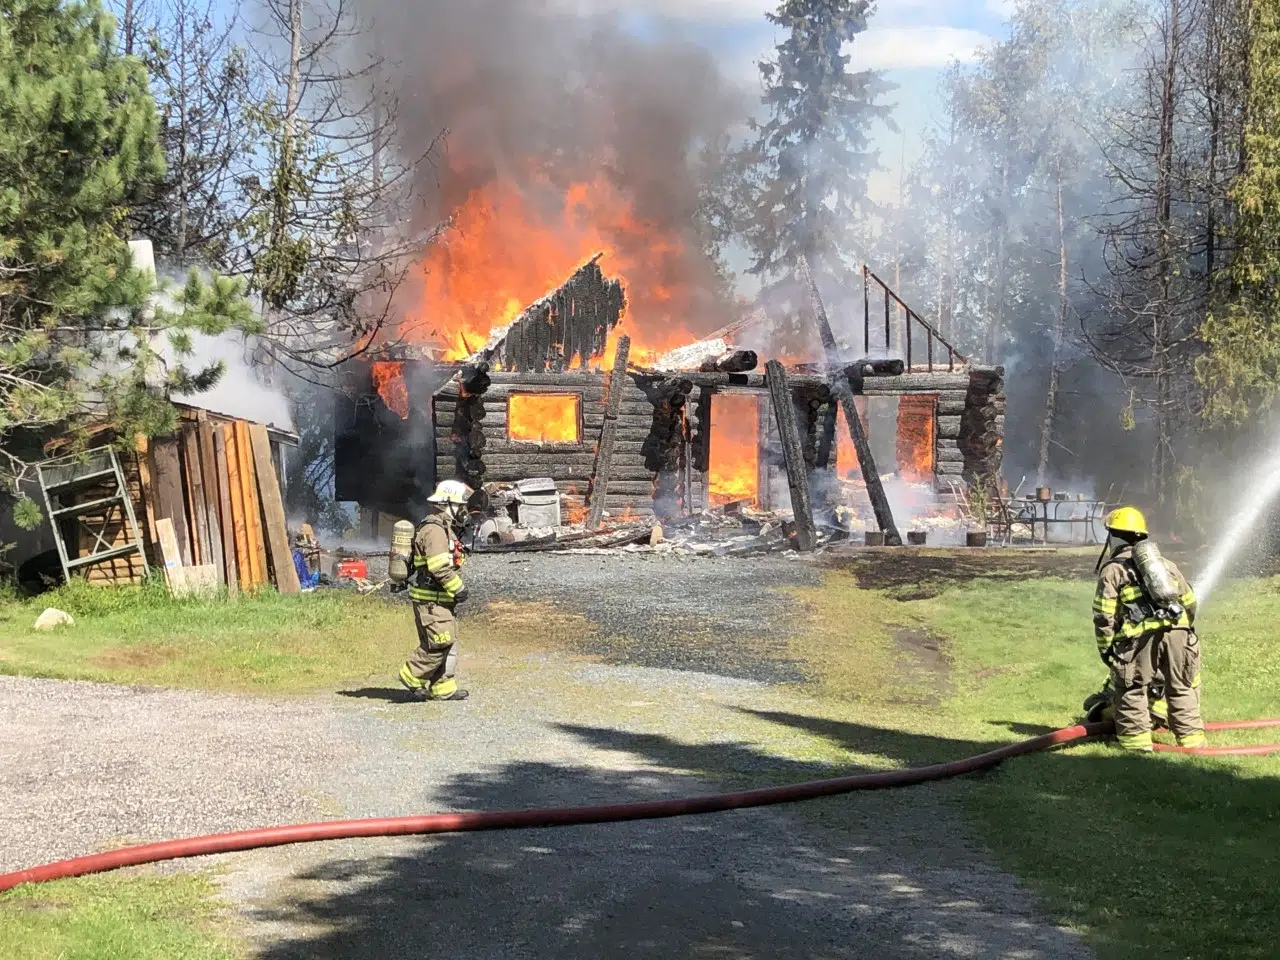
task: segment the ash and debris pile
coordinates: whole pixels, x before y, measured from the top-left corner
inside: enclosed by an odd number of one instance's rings
[[[725,503],[695,515],[667,519],[660,522],[649,516],[611,515],[606,512],[601,530],[587,529],[585,504],[577,496],[560,494],[550,479],[532,479],[510,484],[486,484],[481,515],[474,523],[471,547],[476,553],[563,552],[586,554],[617,551],[692,556],[733,556],[793,551],[795,526],[790,513],[754,510],[747,499]],[[820,532],[819,545],[847,538],[848,532],[831,525]]]

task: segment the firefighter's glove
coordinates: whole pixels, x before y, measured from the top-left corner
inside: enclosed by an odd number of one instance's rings
[[[1099,649],[1100,657],[1102,661],[1109,669],[1113,669],[1122,663],[1115,650],[1114,644]]]
[[[401,582],[391,581],[389,587],[389,592],[393,594],[402,592],[408,589],[409,585],[407,581]]]
[[[453,597],[455,603],[460,604],[466,602],[469,597],[469,588],[464,585]]]

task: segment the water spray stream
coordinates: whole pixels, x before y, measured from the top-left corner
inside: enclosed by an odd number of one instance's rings
[[[1233,519],[1211,555],[1209,564],[1200,574],[1193,588],[1201,605],[1217,585],[1228,565],[1243,543],[1254,534],[1259,520],[1264,510],[1280,492],[1280,445],[1272,450],[1247,489],[1252,490],[1252,495],[1242,499],[1244,504]]]

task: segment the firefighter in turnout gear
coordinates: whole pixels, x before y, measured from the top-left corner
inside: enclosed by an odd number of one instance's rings
[[[1200,710],[1200,648],[1193,626],[1196,607],[1194,592],[1174,563],[1162,557],[1154,543],[1148,540],[1146,520],[1136,508],[1125,506],[1110,512],[1105,523],[1109,539],[1099,560],[1099,576],[1092,610],[1099,653],[1110,669],[1116,740],[1123,749],[1152,751],[1152,705],[1148,696],[1152,685],[1163,685],[1169,725],[1181,746],[1203,746],[1206,742]],[[1112,551],[1112,540],[1120,541]]]
[[[459,572],[464,558],[458,536],[465,522],[467,504],[472,492],[463,482],[447,480],[440,483],[428,501],[436,508],[415,530],[412,545],[412,566],[408,581],[419,642],[419,646],[400,670],[399,680],[418,700],[464,700],[469,691],[459,688],[455,675],[457,643],[456,606],[467,599],[468,592]]]

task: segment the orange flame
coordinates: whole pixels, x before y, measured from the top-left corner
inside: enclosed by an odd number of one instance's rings
[[[722,503],[746,499],[758,503],[758,479],[759,449],[758,428],[759,404],[756,397],[748,395],[723,394],[712,396],[709,479],[709,497],[712,503]]]
[[[406,385],[403,376],[402,362],[377,361],[372,363],[372,373],[373,381],[378,393],[387,407],[403,419],[407,419],[409,414],[409,403]]]
[[[562,497],[562,510],[563,520],[566,525],[584,524],[590,515],[585,495],[580,493],[576,484],[567,484]]]
[[[842,408],[838,416],[836,431],[836,455],[838,476],[845,479],[861,479],[860,465],[857,455]],[[855,397],[854,401],[865,435],[867,428],[866,397]]]
[[[407,340],[435,348],[440,360],[463,360],[484,345],[492,333],[517,318],[526,306],[559,286],[583,263],[603,251],[602,269],[623,281],[629,304],[626,319],[613,331],[600,362],[611,364],[618,336],[631,335],[631,361],[641,365],[674,347],[698,339],[687,327],[699,287],[687,274],[684,240],[637,219],[630,199],[604,175],[559,191],[546,183],[527,191],[507,181],[494,181],[472,190],[452,215],[452,230],[427,249],[421,266],[422,296],[417,309],[402,323],[399,332]],[[699,327],[715,328],[723,317],[702,317]]]
[[[898,408],[896,448],[899,474],[906,481],[916,483],[932,482],[934,475],[936,394],[901,395]]]
[[[577,443],[581,441],[580,399],[577,395],[513,393],[508,397],[507,420],[508,439],[515,441],[529,441],[543,443]]]

